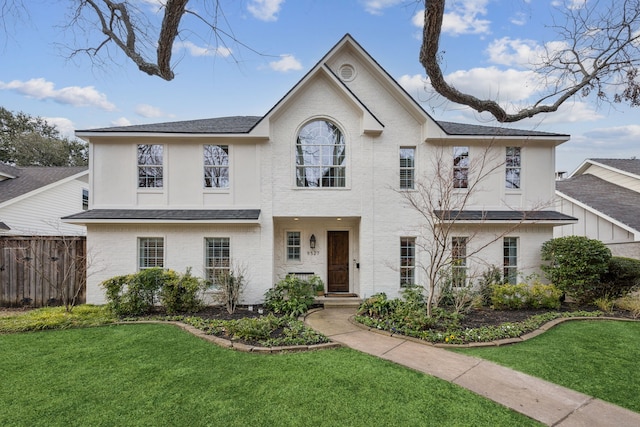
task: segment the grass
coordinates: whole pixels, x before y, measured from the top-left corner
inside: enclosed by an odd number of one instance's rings
[[[637,368],[640,357],[640,322],[602,321],[604,320],[566,322],[535,338],[515,345],[499,347],[455,350],[463,354],[477,356],[598,398],[627,408],[640,413],[640,399],[638,399],[638,389],[640,385],[640,372]]]
[[[112,426],[116,425],[139,426],[157,425],[188,426],[224,425],[229,426],[272,426],[329,425],[354,426],[377,425],[463,425],[512,426],[538,425],[533,421],[454,385],[349,349],[274,355],[258,355],[219,348],[170,325],[131,324],[88,328],[0,335],[0,364],[3,374],[0,390],[0,426],[60,426],[75,425]]]

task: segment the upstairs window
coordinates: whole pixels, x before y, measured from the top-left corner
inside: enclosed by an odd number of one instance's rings
[[[138,178],[138,188],[163,188],[163,145],[151,144],[139,144],[137,148]]]
[[[469,147],[453,147],[453,188],[468,188],[469,160]]]
[[[88,210],[89,204],[89,190],[87,189],[82,189],[82,210]]]
[[[466,284],[467,264],[466,260],[467,252],[467,237],[452,237],[452,287],[464,287]]]
[[[296,145],[296,183],[297,187],[321,188],[346,187],[346,147],[343,134],[335,124],[324,120],[315,120],[305,125],[298,134]]]
[[[506,147],[506,179],[505,183],[507,189],[517,189],[521,188],[521,147]]]
[[[153,237],[153,238],[138,238],[139,254],[139,268],[140,270],[158,267],[164,267],[164,239],[162,238]]]
[[[415,163],[415,147],[400,147],[400,189],[414,189]]]
[[[205,188],[229,188],[229,149],[228,145],[204,145],[204,184]]]

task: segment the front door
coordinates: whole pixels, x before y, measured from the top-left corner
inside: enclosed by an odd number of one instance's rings
[[[328,231],[328,285],[327,283],[328,292],[349,292],[349,231]]]

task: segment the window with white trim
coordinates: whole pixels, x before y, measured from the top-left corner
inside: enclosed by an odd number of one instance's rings
[[[452,287],[463,287],[466,285],[467,275],[467,237],[452,237]]]
[[[469,147],[453,147],[453,188],[468,188],[469,162]]]
[[[324,120],[315,120],[304,125],[298,135],[296,145],[296,185],[300,187],[321,188],[346,186],[346,146],[344,136],[338,127],[331,122]]]
[[[204,188],[220,188],[225,189],[229,188],[229,145],[204,145]]]
[[[400,240],[400,287],[412,286],[416,284],[415,268],[416,264],[416,252],[415,237],[402,237]]]
[[[415,167],[415,147],[401,147],[399,152],[400,168],[400,189],[414,189]]]
[[[505,237],[503,241],[503,278],[506,283],[517,284],[518,270],[517,266],[518,250],[518,237]]]
[[[160,237],[142,237],[138,238],[139,258],[138,266],[140,270],[159,267],[164,268],[164,238]]]
[[[163,145],[155,144],[139,144],[137,147],[138,183],[138,188],[163,188]]]
[[[218,237],[214,238],[205,238],[205,268],[206,280],[214,285],[218,278],[225,274],[229,274],[231,266],[230,255],[230,239],[227,237]]]
[[[89,206],[89,190],[84,188],[82,190],[82,210],[88,210]]]
[[[301,257],[301,233],[298,231],[287,231],[287,241],[286,245],[287,255],[287,261],[300,261]]]
[[[505,180],[505,185],[507,189],[521,189],[521,147],[506,147]]]

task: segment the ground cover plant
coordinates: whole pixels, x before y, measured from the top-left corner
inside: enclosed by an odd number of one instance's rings
[[[270,355],[259,355],[220,348],[170,325],[131,324],[69,330],[0,335],[0,364],[3,368],[3,385],[0,389],[0,425],[28,426],[103,425],[147,426],[152,425],[193,426],[199,425],[256,426],[342,425],[347,426],[391,425],[453,425],[522,426],[539,424],[527,418],[452,384],[349,349]]]
[[[492,361],[606,401],[640,412],[640,401],[638,397],[638,388],[640,384],[640,372],[637,368],[637,362],[640,357],[640,322],[632,322],[600,320],[566,322],[533,339],[514,345],[495,347],[455,350],[468,355],[472,355]]]

